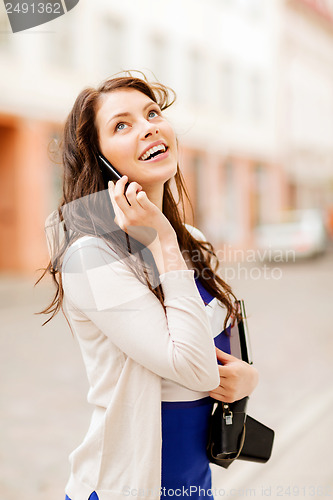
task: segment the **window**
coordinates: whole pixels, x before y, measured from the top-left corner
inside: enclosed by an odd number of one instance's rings
[[[201,226],[203,222],[204,218],[204,212],[207,207],[207,200],[204,200],[204,184],[205,180],[203,159],[200,154],[196,154],[193,159],[193,166],[195,182],[195,226]]]
[[[263,92],[263,81],[260,75],[256,72],[249,76],[248,84],[249,86],[248,99],[249,119],[258,122],[262,120],[264,110],[263,101],[264,97]]]
[[[47,48],[47,53],[45,50],[45,56],[49,61],[51,65],[55,64],[57,66],[61,68],[73,68],[73,51],[72,28],[71,24],[72,22],[72,18],[66,15],[61,17],[61,21],[57,23],[57,29],[55,35],[49,38],[50,42]]]
[[[224,170],[224,188],[223,193],[224,201],[225,239],[228,241],[233,241],[234,235],[236,228],[237,223],[236,218],[237,209],[236,196],[236,191],[235,193],[236,185],[234,171],[234,166],[232,162],[228,160],[225,165]]]
[[[124,25],[118,20],[109,18],[104,22],[103,39],[100,46],[104,48],[101,51],[102,60],[101,61],[103,67],[109,74],[123,71],[124,57],[124,46],[127,46],[124,42]]]
[[[264,5],[267,0],[235,0],[236,7],[243,13],[250,16],[255,17],[259,17],[262,12],[265,5]]]
[[[189,80],[190,96],[192,102],[196,104],[204,104],[205,88],[205,63],[203,55],[197,50],[191,50],[189,57],[189,75],[188,73]]]
[[[221,94],[222,110],[226,115],[230,116],[235,113],[236,93],[236,78],[235,67],[231,63],[227,62],[222,65],[221,72]]]
[[[56,209],[59,203],[62,193],[63,168],[62,165],[61,154],[59,146],[61,139],[61,135],[60,131],[55,130],[51,135],[50,140],[48,147],[48,156],[50,161],[49,166],[51,169],[51,192],[49,198],[49,211],[51,212]]]
[[[11,37],[13,36],[11,28],[8,17],[5,10],[1,7],[0,14],[0,51],[4,50],[8,51],[8,47],[9,49],[11,45]]]
[[[164,82],[168,79],[168,70],[167,63],[169,59],[168,54],[168,46],[166,40],[162,37],[158,35],[154,35],[151,40],[151,69],[154,74],[159,81]]]
[[[265,222],[265,220],[267,217],[266,205],[267,181],[267,172],[265,168],[261,165],[257,164],[254,169],[254,182],[253,203],[253,207],[252,220],[253,226],[259,225]]]

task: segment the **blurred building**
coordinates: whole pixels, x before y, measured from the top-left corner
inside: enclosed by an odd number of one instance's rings
[[[281,150],[284,167],[288,177],[290,204],[299,208],[313,207],[322,208],[333,206],[333,0],[289,0],[283,12],[280,62],[282,81],[281,119],[282,123]]]
[[[174,88],[178,97],[176,104],[166,112],[176,129],[181,147],[180,162],[195,210],[195,222],[216,245],[228,244],[243,248],[251,247],[253,230],[257,225],[275,218],[281,209],[310,205],[325,208],[332,204],[333,180],[332,154],[333,134],[333,25],[329,1],[289,0],[170,0],[151,1],[81,0],[77,7],[64,16],[49,23],[21,33],[12,34],[3,5],[0,5],[0,65],[2,77],[0,81],[0,270],[34,270],[47,261],[43,227],[45,217],[56,207],[60,192],[61,168],[52,159],[47,147],[60,134],[61,126],[79,91],[87,85],[92,85],[121,70],[138,69]]]

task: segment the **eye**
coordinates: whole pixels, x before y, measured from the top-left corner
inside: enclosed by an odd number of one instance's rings
[[[151,118],[155,118],[155,117],[160,115],[160,112],[156,110],[151,110],[150,112],[149,110],[148,117],[148,118],[153,119]]]
[[[124,130],[127,125],[123,122],[119,122],[115,127],[115,131],[119,131]]]

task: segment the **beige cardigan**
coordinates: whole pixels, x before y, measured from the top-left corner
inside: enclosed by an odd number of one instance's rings
[[[123,260],[119,259],[99,238],[83,237],[73,244],[66,252],[62,273],[66,311],[79,343],[85,365],[90,386],[88,400],[94,407],[90,427],[83,441],[70,455],[71,473],[65,492],[73,500],[87,500],[92,492],[96,491],[100,500],[123,500],[127,497],[158,500],[160,495],[161,475],[161,379],[166,378],[195,391],[210,391],[219,385],[219,375],[210,323],[202,300],[195,284],[193,269],[169,271],[160,277],[165,297],[166,315],[156,296],[134,276]]]

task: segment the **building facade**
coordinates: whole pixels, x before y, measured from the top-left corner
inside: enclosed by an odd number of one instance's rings
[[[284,168],[288,177],[290,203],[300,208],[310,207],[324,209],[328,209],[333,206],[333,2],[313,0],[288,0],[285,5],[283,21],[283,34],[281,42],[281,79],[284,97],[281,108],[281,150]]]
[[[328,18],[324,21],[309,1],[283,0],[163,0],[156,2],[149,0],[131,1],[99,0],[95,2],[82,2],[66,15],[47,24],[22,33],[11,34],[5,12],[0,10],[0,68],[5,78],[0,79],[0,221],[1,228],[0,270],[32,271],[48,261],[43,226],[46,216],[56,207],[60,192],[61,167],[52,161],[49,148],[58,136],[63,122],[80,90],[122,70],[137,69],[175,89],[178,100],[166,113],[176,130],[180,146],[180,164],[194,207],[194,222],[189,215],[188,222],[196,224],[217,247],[227,244],[239,249],[253,246],[253,230],[257,225],[276,218],[281,210],[313,202],[315,194],[305,195],[303,169],[312,172],[315,163],[320,177],[318,203],[327,204],[331,195],[329,189],[322,202],[322,188],[331,174],[329,155],[332,134],[329,128],[332,80],[332,42]],[[326,125],[313,124],[314,136],[310,124],[303,123],[301,110],[310,97],[320,89],[321,102],[318,117],[323,116]],[[316,51],[312,57],[304,52],[310,43]],[[313,64],[321,65],[318,52],[322,62],[320,71],[314,71]],[[295,34],[292,28],[296,18],[299,25]],[[307,122],[312,116],[314,106],[305,117]],[[313,176],[305,184],[313,188]],[[304,154],[304,145],[311,149]],[[316,150],[324,157],[314,156]],[[309,136],[318,138],[310,143]],[[308,80],[307,88],[302,75]]]

